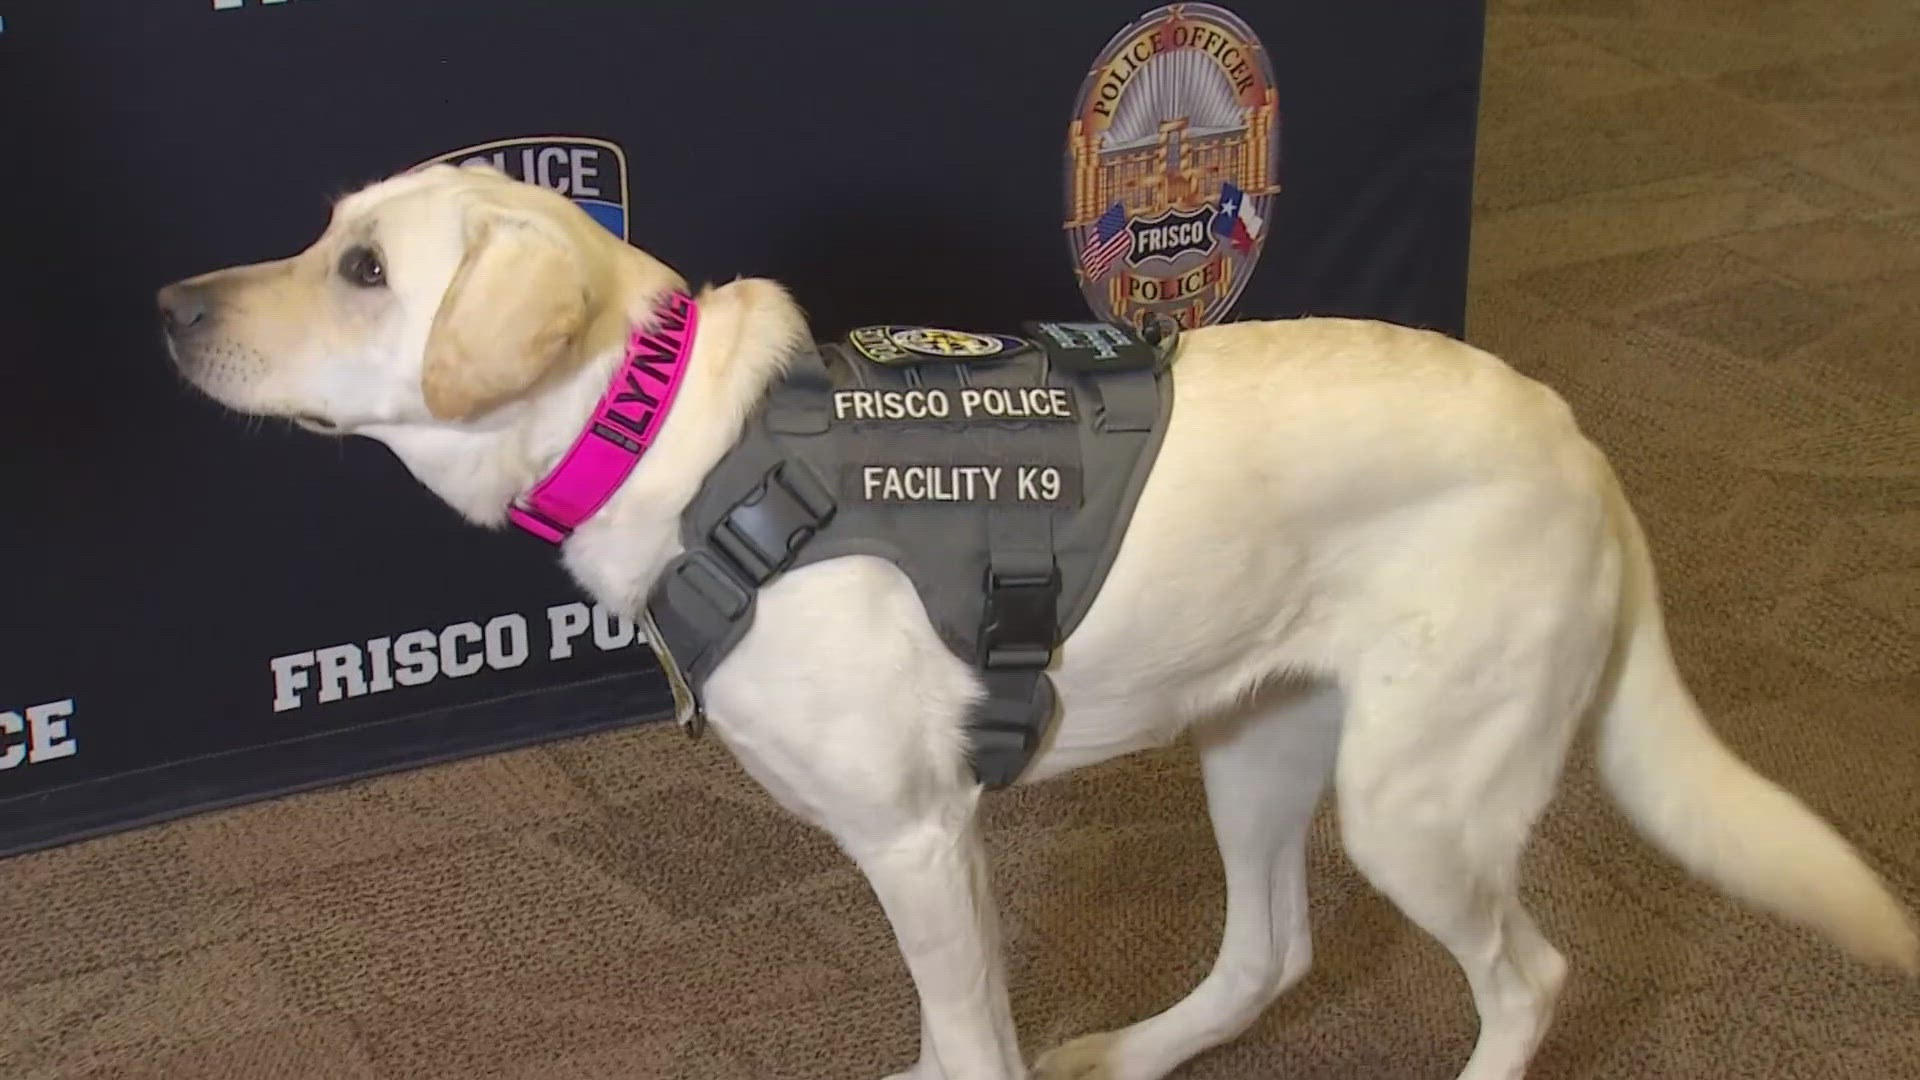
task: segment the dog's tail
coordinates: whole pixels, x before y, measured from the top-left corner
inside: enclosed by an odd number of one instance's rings
[[[1920,939],[1908,914],[1846,841],[1797,799],[1735,757],[1712,732],[1676,669],[1664,629],[1656,577],[1643,531],[1616,483],[1612,485],[1613,517],[1624,549],[1622,610],[1611,669],[1597,706],[1599,763],[1604,784],[1641,832],[1684,867],[1736,898],[1811,928],[1864,960],[1920,974]]]

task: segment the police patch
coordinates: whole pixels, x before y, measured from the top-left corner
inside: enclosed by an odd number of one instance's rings
[[[1084,294],[1098,317],[1133,327],[1158,314],[1188,329],[1222,320],[1242,292],[1266,242],[1278,180],[1280,125],[1270,59],[1251,28],[1235,14],[1208,3],[1174,3],[1149,11],[1114,36],[1094,61],[1080,91],[1069,131],[1065,164],[1067,241]]]
[[[849,333],[848,341],[861,354],[878,363],[912,363],[930,360],[952,362],[989,359],[1010,355],[1028,348],[1028,342],[1007,335],[978,333],[930,327],[883,325],[857,328]]]
[[[1040,342],[1054,370],[1069,372],[1141,370],[1153,368],[1165,358],[1163,347],[1130,331],[1109,323],[1078,323],[1032,322],[1022,326]]]
[[[567,196],[607,229],[625,241],[628,234],[628,197],[627,164],[621,147],[607,140],[569,136],[528,136],[470,146],[436,156],[416,167],[442,163],[461,165],[476,163],[490,165],[521,181],[535,183]]]
[[[999,464],[908,463],[861,462],[844,464],[841,469],[840,490],[843,500],[873,503],[962,503],[1020,505],[1076,506],[1081,502],[1083,483],[1079,467],[1040,462]]]
[[[1071,393],[1065,387],[1036,385],[1020,387],[967,387],[951,390],[940,388],[843,388],[833,392],[833,417],[834,421],[923,422],[1035,421],[1042,420],[1072,421],[1076,417]]]

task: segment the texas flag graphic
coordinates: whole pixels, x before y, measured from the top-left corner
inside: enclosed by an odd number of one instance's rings
[[[1265,224],[1243,192],[1230,182],[1223,182],[1219,207],[1213,221],[1213,231],[1227,239],[1234,249],[1244,254],[1252,252]]]

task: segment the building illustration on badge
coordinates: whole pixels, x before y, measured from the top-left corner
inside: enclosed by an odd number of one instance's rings
[[[419,168],[434,164],[487,164],[521,181],[540,184],[568,197],[602,225],[624,241],[628,236],[628,201],[627,164],[621,146],[607,140],[573,136],[529,136],[494,141],[440,154],[414,167]]]
[[[1112,38],[1091,67],[1076,100],[1066,154],[1066,237],[1083,292],[1097,316],[1135,326],[1151,315],[1170,317],[1186,329],[1219,322],[1239,297],[1264,246],[1279,178],[1280,123],[1270,59],[1248,24],[1222,7],[1204,3],[1175,3],[1147,12]]]

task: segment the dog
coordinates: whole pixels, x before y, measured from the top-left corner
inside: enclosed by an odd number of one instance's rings
[[[1487,353],[1440,334],[1365,320],[1307,318],[1222,324],[1181,333],[1172,351],[1173,406],[1161,447],[1101,592],[1053,659],[1059,714],[1022,783],[1191,736],[1225,870],[1227,918],[1216,964],[1184,1001],[1124,1029],[1072,1040],[1027,1066],[1015,1032],[976,813],[983,789],[967,768],[964,725],[982,682],[935,634],[914,585],[887,559],[849,555],[796,569],[761,590],[754,625],[704,688],[711,729],[776,801],[829,834],[865,873],[894,931],[920,1000],[920,1060],[891,1080],[1151,1080],[1244,1031],[1310,964],[1304,849],[1309,822],[1331,778],[1344,848],[1369,881],[1450,951],[1464,970],[1481,1025],[1463,1080],[1521,1078],[1543,1036],[1568,967],[1517,897],[1517,861],[1583,723],[1595,727],[1601,778],[1638,830],[1688,870],[1745,902],[1811,928],[1861,958],[1915,973],[1920,949],[1910,917],[1845,841],[1794,797],[1739,762],[1710,731],[1670,656],[1648,544],[1611,468],[1557,395]],[[293,258],[213,272],[164,287],[157,296],[169,351],[185,380],[229,409],[385,443],[421,482],[473,523],[495,528],[577,439],[635,332],[685,283],[669,266],[613,236],[562,196],[481,166],[436,165],[391,177],[341,199],[323,236]],[[804,315],[778,283],[749,278],[702,290],[685,376],[655,441],[617,490],[559,546],[565,569],[601,604],[636,613],[680,544],[677,520],[767,387],[811,340]]]

